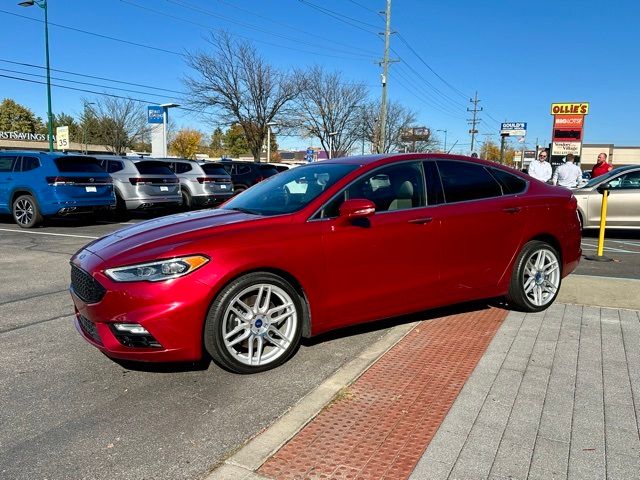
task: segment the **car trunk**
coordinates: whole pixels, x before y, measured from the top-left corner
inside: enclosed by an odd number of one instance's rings
[[[129,178],[130,183],[136,187],[140,195],[152,197],[154,196],[161,197],[180,194],[180,188],[178,179],[165,163],[156,161],[142,161],[134,163],[136,168],[139,172],[139,176]]]
[[[56,189],[57,193],[63,196],[71,198],[87,199],[88,196],[92,196],[99,197],[112,194],[112,179],[100,166],[97,160],[90,157],[68,156],[57,158],[54,161],[58,171],[58,175],[50,176],[46,178],[48,184]]]

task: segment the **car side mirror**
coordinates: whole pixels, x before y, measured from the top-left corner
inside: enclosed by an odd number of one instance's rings
[[[339,208],[339,215],[341,218],[350,219],[366,218],[372,216],[375,212],[375,205],[371,200],[363,199],[348,199]]]

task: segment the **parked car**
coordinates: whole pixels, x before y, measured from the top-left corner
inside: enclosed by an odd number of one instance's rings
[[[176,207],[182,205],[182,199],[179,180],[166,163],[161,161],[129,157],[98,156],[99,164],[112,176],[116,201],[116,211],[121,215],[130,210],[143,210]]]
[[[222,159],[220,163],[230,175],[233,183],[235,193],[239,193],[260,182],[263,180],[279,173],[277,169],[271,164],[252,162],[234,161],[226,159]]]
[[[295,168],[272,177],[229,200],[219,209],[185,213],[141,223],[94,241],[72,257],[71,287],[78,331],[89,342],[112,358],[145,361],[197,360],[207,353],[219,364],[233,372],[256,373],[283,364],[296,350],[301,338],[346,326],[471,300],[505,296],[514,308],[532,312],[544,310],[555,301],[563,278],[577,267],[581,254],[581,234],[572,191],[532,181],[526,175],[485,160],[442,154],[403,154],[333,159]]]
[[[1,151],[0,156],[0,213],[11,213],[17,224],[23,228],[31,228],[40,224],[48,216],[61,215],[84,214],[113,208],[115,204],[112,181],[108,174],[102,169],[95,158],[54,153],[19,151]]]
[[[592,229],[599,228],[601,215],[602,195],[598,189],[607,184],[610,192],[607,203],[606,227],[617,229],[640,229],[640,165],[629,165],[627,166],[619,167],[605,174],[592,179],[582,187],[572,190],[578,202],[578,212],[582,227],[586,229]]]
[[[225,201],[233,195],[233,185],[230,176],[220,163],[210,162],[200,164],[194,160],[182,159],[162,159],[176,175],[180,181],[182,200],[183,207],[188,208],[216,205]]]

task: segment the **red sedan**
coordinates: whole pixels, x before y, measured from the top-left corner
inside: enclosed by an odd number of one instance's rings
[[[342,158],[319,162],[285,171],[247,190],[215,210],[190,212],[143,222],[92,242],[71,259],[71,291],[76,310],[76,326],[85,339],[112,358],[145,361],[193,361],[208,354],[221,366],[240,373],[260,372],[284,363],[295,351],[301,339],[332,329],[470,300],[506,296],[513,307],[525,311],[542,311],[555,301],[562,279],[577,267],[581,254],[576,201],[569,190],[546,185],[516,171],[482,160],[450,155],[406,154]]]

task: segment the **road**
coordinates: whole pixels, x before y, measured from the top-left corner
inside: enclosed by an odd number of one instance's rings
[[[72,254],[93,239],[142,220],[138,217],[130,222],[87,224],[72,220],[53,221],[43,228],[25,231],[12,224],[9,218],[0,218],[0,268],[3,274],[0,286],[0,406],[0,479],[200,479],[225,457],[267,426],[337,369],[383,335],[390,323],[343,331],[304,343],[292,360],[276,370],[253,376],[239,376],[223,371],[214,364],[198,365],[168,365],[135,369],[115,363],[82,340],[72,325],[72,304],[68,293],[69,259]],[[610,263],[582,261],[576,273],[583,274],[638,278],[640,270],[640,232],[608,233],[605,252],[618,261]],[[589,254],[597,241],[597,234],[586,234],[582,248]]]
[[[86,225],[71,221],[60,221],[34,231],[21,231],[7,219],[0,219],[0,268],[3,274],[0,286],[0,460],[0,476],[3,480],[70,479],[200,479],[225,457],[267,426],[337,369],[383,335],[388,324],[349,330],[304,343],[293,359],[280,368],[259,375],[241,376],[226,372],[215,365],[174,365],[135,370],[116,364],[86,343],[72,325],[72,306],[68,291],[69,259],[74,252],[96,237],[127,225],[107,223]]]

